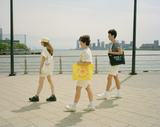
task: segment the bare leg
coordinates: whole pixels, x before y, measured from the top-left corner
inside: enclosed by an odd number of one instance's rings
[[[118,76],[118,74],[115,76],[114,77],[117,89],[120,89],[120,82]]]
[[[108,79],[106,90],[106,91],[110,91],[109,90],[112,84],[112,77],[114,76],[109,74],[107,79]]]
[[[54,86],[53,82],[52,75],[48,75],[47,77],[48,81],[50,84],[51,92],[54,93]]]
[[[39,80],[39,85],[37,91],[38,96],[39,95],[43,87],[43,85],[45,77],[40,77]]]
[[[78,103],[79,99],[80,99],[81,91],[82,87],[78,86],[76,86],[76,92],[74,102],[77,103]]]
[[[85,88],[88,93],[88,95],[89,101],[93,101],[93,95],[92,91],[90,87],[90,85],[88,85],[87,88]]]

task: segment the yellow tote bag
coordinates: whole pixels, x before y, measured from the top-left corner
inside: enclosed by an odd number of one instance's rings
[[[92,79],[94,68],[94,64],[85,65],[81,65],[73,64],[73,68],[72,79],[75,80],[88,80],[92,81]],[[82,54],[81,56],[79,61],[81,61],[82,57]]]
[[[73,72],[72,79],[75,80],[88,80],[92,81],[92,77],[94,68],[94,64],[85,65],[81,65],[73,64]]]

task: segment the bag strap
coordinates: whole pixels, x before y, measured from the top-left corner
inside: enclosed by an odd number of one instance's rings
[[[83,52],[80,57],[79,61],[81,61],[82,57],[82,55],[85,53]]]

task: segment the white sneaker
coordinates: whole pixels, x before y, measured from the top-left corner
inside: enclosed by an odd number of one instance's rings
[[[87,106],[89,107],[84,108],[83,111],[95,111],[95,107],[93,107],[89,105]]]
[[[104,93],[100,94],[97,94],[97,96],[103,98],[107,98],[107,95]]]
[[[116,95],[113,95],[110,97],[115,98],[122,98],[122,94],[117,93]]]
[[[64,107],[69,111],[74,112],[76,111],[76,107],[75,109],[71,104],[67,106]]]

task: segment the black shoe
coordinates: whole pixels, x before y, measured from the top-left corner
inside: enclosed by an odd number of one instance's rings
[[[50,97],[45,100],[47,101],[56,101],[56,99],[55,95],[54,95],[50,96]]]
[[[33,96],[33,97],[28,99],[32,102],[38,102],[39,101],[39,97],[37,96]]]

